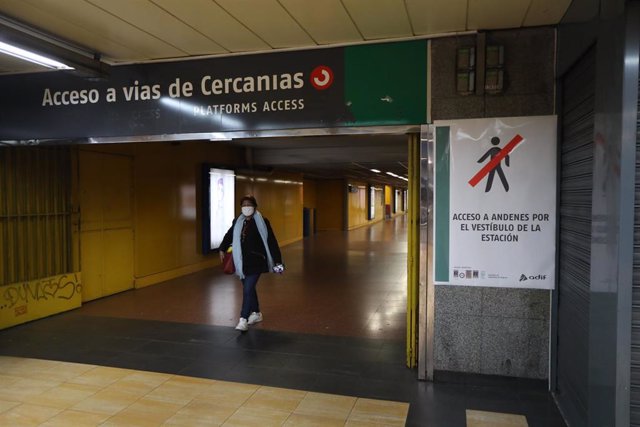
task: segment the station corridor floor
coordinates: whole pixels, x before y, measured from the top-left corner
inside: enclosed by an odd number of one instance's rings
[[[326,232],[282,248],[287,270],[284,275],[264,275],[257,286],[264,320],[244,334],[234,330],[242,297],[238,280],[211,269],[143,289],[129,291],[88,303],[76,310],[0,331],[0,426],[43,425],[85,426],[218,425],[392,426],[397,425],[436,427],[550,427],[565,426],[544,381],[438,372],[434,383],[417,381],[417,371],[405,368],[406,290],[406,226],[404,216],[398,218],[348,232]]]

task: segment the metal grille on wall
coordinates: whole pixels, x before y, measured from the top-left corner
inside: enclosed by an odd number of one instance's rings
[[[70,152],[68,148],[21,148],[0,148],[0,285],[37,279],[71,271],[70,219],[71,215],[70,190]]]
[[[572,425],[586,425],[588,409],[588,379],[590,278],[593,153],[595,72],[595,50],[593,47],[563,78],[562,86],[560,162],[560,192],[558,289],[557,400]]]
[[[640,426],[640,79],[638,83],[639,88],[638,101],[637,133],[636,146],[636,169],[635,192],[635,212],[634,245],[633,282],[632,313],[632,331],[631,354],[631,385],[630,408],[630,421],[632,426]]]

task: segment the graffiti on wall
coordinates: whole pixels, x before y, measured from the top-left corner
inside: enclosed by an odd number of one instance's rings
[[[69,310],[80,306],[82,287],[79,273],[71,273],[30,281],[0,286],[0,328],[4,328]]]

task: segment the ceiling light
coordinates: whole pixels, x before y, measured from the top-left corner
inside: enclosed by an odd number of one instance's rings
[[[44,67],[61,70],[73,70],[74,68],[62,63],[24,49],[2,42],[0,42],[0,53],[6,54],[22,60],[34,63]]]
[[[371,171],[377,173],[381,173],[381,171],[376,169],[370,169]]]

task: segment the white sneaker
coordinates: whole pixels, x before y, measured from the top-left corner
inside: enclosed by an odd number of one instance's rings
[[[238,323],[235,329],[241,331],[247,331],[248,329],[248,324],[247,319],[243,318],[240,318]]]
[[[263,316],[261,312],[252,312],[248,319],[248,324],[251,325],[262,321],[263,320]]]

